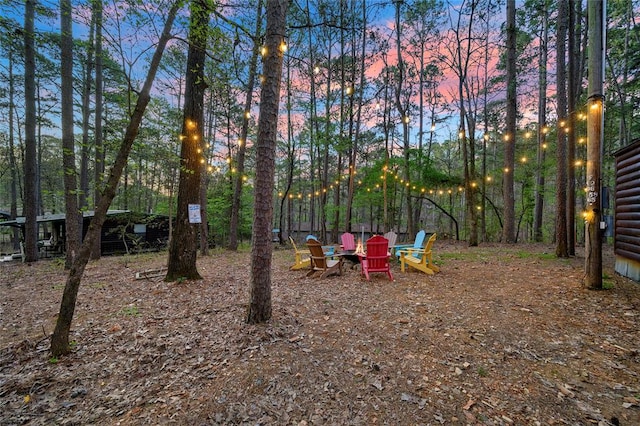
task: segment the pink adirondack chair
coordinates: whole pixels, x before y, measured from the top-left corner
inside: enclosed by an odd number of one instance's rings
[[[355,239],[354,235],[350,233],[343,233],[341,236],[342,250],[345,251],[354,251],[356,250],[356,246]]]
[[[382,236],[376,235],[366,241],[366,255],[361,258],[361,271],[365,276],[367,280],[371,280],[369,274],[373,272],[386,272],[390,280],[394,281],[390,266],[390,255],[388,251],[388,240]]]

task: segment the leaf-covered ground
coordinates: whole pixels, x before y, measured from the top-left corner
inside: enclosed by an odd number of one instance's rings
[[[275,250],[272,278],[273,319],[269,324],[256,326],[244,324],[249,284],[249,253],[217,252],[198,261],[202,281],[165,284],[160,278],[135,279],[138,272],[162,268],[167,253],[105,258],[88,266],[78,300],[72,333],[73,354],[55,361],[47,351],[67,274],[56,261],[0,264],[0,424],[156,425],[161,424],[334,425],[435,425],[439,424],[536,425],[640,424],[640,285],[615,275],[609,246],[605,260],[607,291],[590,291],[582,288],[584,261],[582,254],[572,259],[554,259],[553,247],[540,245],[485,245],[470,249],[463,243],[436,241],[435,258],[442,271],[434,276],[400,272],[399,265],[393,264],[394,282],[378,273],[368,283],[355,268],[327,279],[305,278],[305,271],[288,271],[294,255],[290,249]]]

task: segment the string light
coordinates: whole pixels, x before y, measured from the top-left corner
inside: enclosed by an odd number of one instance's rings
[[[392,178],[396,180],[398,184],[403,185],[409,189],[426,194],[427,189],[398,176],[397,173],[389,169],[388,164],[382,167],[383,172],[380,176],[380,180],[386,179],[386,174],[390,173]],[[558,131],[564,130],[568,134],[572,129],[568,127],[566,121],[562,120],[557,124]],[[550,126],[539,126],[540,133],[545,136],[551,131]],[[306,194],[309,199],[322,193],[326,193],[327,189],[325,188],[318,192]],[[380,190],[381,185],[376,182],[373,188],[365,188],[369,194],[373,190]],[[528,139],[532,137],[534,132],[527,130],[523,133],[523,137]],[[427,192],[432,195],[434,194],[444,195],[444,190],[435,191],[431,189]],[[576,160],[574,164],[576,168],[584,165],[584,160]],[[524,164],[530,160],[527,156],[522,156],[519,161]],[[585,113],[575,113],[580,120],[586,119]],[[545,151],[548,147],[547,142],[541,142],[540,147]],[[458,134],[459,138],[464,138],[465,134],[464,129],[461,129]],[[493,182],[492,176],[484,176],[485,182]],[[482,137],[488,141],[491,135],[486,131]],[[505,141],[512,139],[509,134],[504,134],[503,137]],[[587,140],[582,136],[577,143],[584,144]],[[513,171],[508,168],[503,168],[503,173],[510,173]],[[465,187],[459,186],[457,192],[463,192]],[[402,120],[406,122],[409,121],[409,116],[404,116]],[[340,177],[345,179],[349,177],[349,172]],[[472,182],[470,186],[476,188],[477,182]],[[445,192],[451,195],[454,190],[449,189]],[[591,109],[597,109],[600,105],[592,105]],[[301,192],[296,198],[302,199],[303,195]],[[432,123],[431,129],[435,131],[435,123]],[[333,184],[329,186],[330,191],[334,189]],[[362,181],[358,180],[358,185],[362,185]],[[339,181],[336,181],[337,188],[339,188]],[[313,72],[319,71],[317,66]],[[379,102],[376,106],[378,109]],[[355,170],[351,173],[355,174]]]

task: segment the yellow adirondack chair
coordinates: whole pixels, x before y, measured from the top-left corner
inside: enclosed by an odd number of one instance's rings
[[[289,239],[294,249],[295,257],[295,264],[290,267],[290,270],[297,270],[309,268],[311,263],[310,252],[309,250],[298,250],[298,249],[293,238],[290,235]]]
[[[412,248],[400,250],[401,271],[405,273],[405,265],[431,275],[440,270],[439,267],[432,263],[432,248],[437,236],[434,232],[429,239],[424,249],[414,249]]]

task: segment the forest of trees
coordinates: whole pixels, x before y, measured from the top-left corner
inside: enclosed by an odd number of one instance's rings
[[[476,244],[483,241],[557,241],[560,228],[570,256],[583,239],[585,195],[587,51],[587,1],[528,0],[516,2],[511,24],[508,19],[510,0],[396,0],[392,2],[307,0],[291,2],[288,10],[276,157],[273,228],[280,229],[281,240],[298,232],[315,232],[324,241],[335,242],[340,233],[359,229],[363,223],[379,234],[391,230],[411,235],[423,228]],[[119,0],[0,0],[0,209],[12,217],[61,212],[89,210],[95,209],[135,109],[145,75],[171,6],[180,6],[139,130],[127,158],[111,208],[177,216],[181,143],[189,130],[184,117],[191,2]],[[199,198],[208,227],[200,233],[206,241],[234,249],[251,236],[256,165],[256,142],[262,78],[265,0],[210,2],[202,83],[204,94],[198,153],[201,167]],[[613,188],[613,153],[639,136],[640,30],[636,20],[640,7],[638,0],[607,1],[603,186]],[[22,237],[4,229],[0,239],[8,246]],[[64,31],[64,14],[72,19]]]

